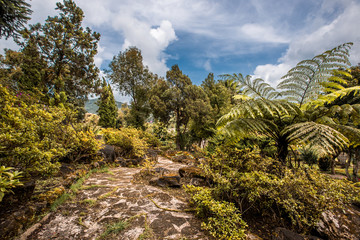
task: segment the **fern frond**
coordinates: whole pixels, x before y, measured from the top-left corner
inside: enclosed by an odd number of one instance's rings
[[[254,98],[273,99],[274,99],[280,96],[280,94],[272,87],[262,79],[260,78],[252,79],[252,76],[248,75],[245,78],[241,73],[237,74],[234,73],[233,75],[222,75],[223,79],[235,81],[239,84],[240,91],[241,91],[243,95],[247,95]]]
[[[334,91],[328,94],[324,95],[318,97],[318,99],[314,100],[303,105],[302,109],[307,109],[316,107],[320,106],[324,106],[331,103],[335,102],[335,100],[341,99],[352,94],[355,96],[358,95],[359,98],[360,96],[359,97],[360,90],[360,86],[354,86],[356,87],[344,88],[337,91]]]
[[[298,63],[296,67],[292,68],[287,74],[282,77],[282,81],[277,85],[278,89],[284,90],[280,93],[289,100],[294,101],[294,100],[302,106],[304,104],[317,98],[317,97],[322,91],[323,87],[321,84],[327,80],[331,76],[332,70],[350,66],[349,57],[349,51],[352,43],[346,43],[339,46],[314,57],[312,60],[304,60]]]
[[[329,154],[334,154],[341,150],[345,149],[349,144],[349,140],[340,132],[333,128],[329,126],[313,122],[305,122],[303,123],[294,124],[284,129],[283,135],[284,134],[288,135],[287,141],[293,144],[301,141],[310,145],[311,146],[316,146],[321,149],[325,152]]]

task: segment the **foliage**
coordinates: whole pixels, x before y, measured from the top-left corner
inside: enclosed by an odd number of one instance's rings
[[[299,149],[300,153],[300,160],[304,161],[306,163],[311,166],[314,164],[317,164],[318,160],[318,155],[316,151],[316,149],[309,147],[305,147],[301,149]]]
[[[132,158],[137,158],[145,156],[145,151],[148,146],[142,131],[134,128],[123,128],[119,130],[109,129],[105,129],[102,131],[106,144],[113,145],[118,147],[118,151],[121,156]]]
[[[351,43],[345,43],[316,56],[310,60],[304,60],[298,63],[296,67],[292,68],[287,74],[283,76],[281,81],[278,86],[279,89],[285,89],[280,93],[291,101],[296,101],[301,106],[308,102],[316,99],[323,90],[322,85],[331,75],[334,69],[347,67],[351,64],[348,59],[350,49],[353,44]]]
[[[114,57],[109,66],[110,70],[108,76],[121,92],[131,97],[131,103],[130,114],[128,122],[131,126],[138,127],[143,127],[146,119],[148,117],[149,111],[147,104],[150,83],[155,76],[148,70],[147,66],[143,66],[141,51],[135,47],[130,47],[130,48],[120,53]]]
[[[240,150],[227,147],[223,147],[214,154],[208,164],[204,165],[204,169],[208,176],[212,178],[215,183],[214,187],[211,192],[214,199],[231,202],[239,209],[240,213],[244,214],[250,210],[254,213],[257,212],[263,215],[271,215],[275,213],[279,219],[282,218],[288,219],[294,229],[304,232],[311,230],[316,224],[320,217],[321,213],[327,210],[343,206],[355,200],[360,191],[352,187],[349,183],[342,180],[334,180],[314,170],[306,169],[291,170],[287,169],[279,171],[280,163],[272,159],[260,157],[258,150],[251,151],[247,149]]]
[[[23,176],[20,175],[23,173],[16,171],[11,171],[14,169],[11,167],[0,166],[0,202],[1,202],[6,192],[11,192],[11,190],[9,189],[19,186],[23,185],[20,181],[19,179]]]
[[[74,103],[76,107],[83,107],[88,94],[96,91],[99,86],[98,70],[94,63],[94,58],[97,53],[97,45],[100,35],[88,28],[84,29],[82,26],[84,15],[83,11],[71,0],[64,0],[63,4],[57,3],[57,8],[60,12],[59,16],[48,17],[44,25],[39,24],[31,25],[29,29],[25,29],[22,33],[24,41],[19,43],[22,48],[22,52],[25,56],[32,55],[40,59],[46,63],[46,66],[39,66],[35,75],[30,77],[41,76],[41,84],[43,93],[52,95],[55,92],[65,92],[68,98],[68,101]],[[26,69],[30,70],[29,65]],[[32,51],[25,51],[27,49]]]
[[[0,164],[9,167],[13,167],[19,171],[24,171],[24,177],[35,177],[46,174],[50,174],[54,172],[58,169],[60,160],[77,161],[86,159],[90,159],[95,156],[99,147],[93,133],[89,132],[78,131],[74,125],[74,113],[69,109],[62,107],[53,107],[35,103],[31,99],[31,95],[24,93],[19,93],[16,95],[0,84]]]
[[[231,203],[224,201],[218,201],[212,198],[211,189],[189,186],[185,189],[189,192],[193,193],[191,201],[196,207],[196,212],[197,216],[203,219],[202,228],[208,231],[211,235],[217,239],[246,239],[245,231],[247,226],[245,222],[242,220],[241,215],[233,203]]]
[[[30,9],[30,4],[22,0],[0,0],[0,38],[4,35],[6,39],[10,37],[16,38],[19,36],[19,32],[24,26],[24,24],[30,19],[29,15],[33,12]]]
[[[100,118],[98,124],[103,127],[110,127],[115,128],[116,126],[116,121],[118,113],[118,109],[113,94],[110,84],[106,83],[105,79],[104,79],[102,88],[100,96],[100,98],[97,104],[99,105],[98,114]]]
[[[228,75],[224,77],[230,80],[234,80],[238,81],[241,92],[247,94],[236,96],[240,103],[236,106],[228,113],[219,119],[218,126],[222,127],[229,134],[236,135],[240,138],[265,136],[274,141],[277,148],[277,158],[285,165],[287,162],[287,158],[290,145],[309,144],[321,150],[323,155],[337,154],[341,150],[345,149],[349,145],[349,140],[342,131],[339,131],[340,126],[335,124],[328,124],[331,117],[324,121],[323,116],[324,109],[305,108],[310,102],[318,97],[322,86],[321,84],[325,81],[324,76],[328,76],[334,68],[348,64],[348,51],[352,43],[346,43],[315,57],[311,60],[306,60],[302,61],[294,68],[289,71],[283,78],[278,87],[283,92],[278,92],[268,84],[261,79],[256,79],[252,80],[250,76],[244,77],[240,74]],[[356,129],[347,127],[347,131],[359,132]],[[327,94],[324,98],[331,98]],[[282,98],[287,96],[287,101]]]

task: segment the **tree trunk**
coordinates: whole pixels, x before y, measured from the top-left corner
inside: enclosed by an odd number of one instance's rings
[[[180,122],[180,115],[179,110],[176,110],[176,134],[177,132],[176,139],[176,144],[177,150],[182,150],[181,147],[181,137]]]
[[[351,178],[351,177],[349,173],[349,169],[351,162],[352,155],[352,151],[350,149],[348,153],[348,158],[345,165],[345,170],[347,178],[350,182]]]
[[[335,156],[333,156],[331,160],[331,174],[335,175],[335,167],[336,163],[335,160]]]
[[[353,182],[358,182],[358,172],[360,156],[360,148],[357,148],[355,151],[355,153],[353,165]]]
[[[281,138],[278,141],[277,145],[277,149],[278,157],[279,161],[281,162],[283,166],[286,166],[288,153],[288,144],[286,140]]]

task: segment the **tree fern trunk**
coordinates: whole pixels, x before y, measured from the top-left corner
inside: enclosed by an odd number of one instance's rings
[[[358,172],[360,156],[360,148],[357,148],[355,151],[355,155],[353,165],[353,182],[358,182]]]
[[[283,137],[279,139],[277,145],[277,149],[278,159],[282,164],[282,165],[286,166],[288,153],[288,142],[287,142],[285,137]]]

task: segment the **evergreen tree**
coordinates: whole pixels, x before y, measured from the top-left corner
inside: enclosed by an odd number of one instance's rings
[[[130,47],[130,48],[114,57],[110,65],[109,77],[113,83],[117,86],[119,90],[125,94],[130,96],[131,98],[130,114],[127,118],[128,124],[137,127],[143,127],[146,119],[149,115],[150,111],[148,104],[150,85],[156,75],[151,73],[147,67],[143,65],[141,51],[135,47]]]
[[[116,126],[116,121],[118,114],[118,110],[113,94],[110,84],[106,83],[105,78],[103,81],[102,88],[99,101],[97,103],[98,107],[99,105],[98,113],[100,118],[98,124],[103,127],[108,128],[108,127],[115,128]]]
[[[98,74],[99,71],[94,62],[94,58],[97,53],[97,44],[100,38],[100,34],[92,31],[88,28],[84,29],[82,26],[84,15],[83,11],[71,0],[64,0],[63,4],[57,3],[57,8],[60,12],[59,16],[48,17],[44,25],[39,24],[30,25],[30,28],[22,31],[24,42],[18,43],[22,46],[24,54],[30,50],[33,55],[38,51],[41,59],[47,63],[46,74],[43,79],[43,85],[46,86],[45,92],[51,94],[55,92],[65,92],[68,98],[68,101],[79,107],[83,107],[89,93],[94,93],[100,85]]]
[[[24,26],[24,24],[30,19],[29,15],[33,12],[30,9],[30,4],[25,2],[24,0],[0,0],[0,38],[4,35],[6,39],[10,37],[18,38],[18,33]]]

